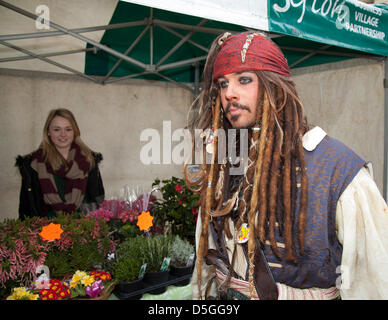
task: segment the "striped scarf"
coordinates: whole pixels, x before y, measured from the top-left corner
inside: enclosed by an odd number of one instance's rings
[[[87,183],[90,164],[87,157],[78,145],[73,142],[70,149],[67,161],[67,166],[61,166],[58,170],[54,170],[50,163],[44,161],[43,152],[42,148],[39,148],[35,153],[31,162],[31,166],[38,174],[40,184],[44,203],[50,207],[56,212],[61,211],[68,213],[76,211],[81,205],[83,201]],[[54,174],[57,176],[66,180],[65,192],[64,197],[65,201],[62,200],[59,194],[54,178]]]

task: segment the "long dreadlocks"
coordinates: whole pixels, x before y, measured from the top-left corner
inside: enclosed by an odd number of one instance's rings
[[[256,123],[249,133],[248,165],[239,187],[229,199],[225,199],[228,172],[227,165],[216,161],[218,154],[218,130],[230,128],[228,121],[222,113],[220,98],[220,88],[214,78],[214,65],[217,55],[230,34],[225,34],[218,37],[212,44],[204,70],[204,89],[199,99],[201,103],[198,115],[189,126],[189,128],[203,129],[214,128],[214,147],[211,164],[201,164],[201,171],[191,175],[185,166],[185,176],[187,185],[200,194],[202,230],[197,253],[197,275],[199,292],[201,292],[201,276],[203,259],[207,253],[210,216],[225,216],[223,227],[228,238],[234,237],[228,227],[233,207],[238,203],[238,218],[234,221],[236,230],[240,229],[242,223],[247,223],[250,228],[248,243],[249,277],[251,297],[254,293],[253,277],[254,255],[258,239],[263,246],[268,238],[272,251],[281,258],[275,237],[275,229],[278,225],[285,238],[285,260],[296,262],[295,246],[293,242],[294,222],[297,216],[299,253],[303,255],[304,245],[304,228],[306,224],[307,198],[307,179],[302,142],[302,136],[307,130],[307,125],[302,104],[297,95],[294,83],[287,76],[267,70],[254,70],[259,80]],[[296,203],[296,187],[301,189],[299,207]],[[297,171],[300,171],[301,181],[297,186]],[[298,216],[295,211],[298,206]]]

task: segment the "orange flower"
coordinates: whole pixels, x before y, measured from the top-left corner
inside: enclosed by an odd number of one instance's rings
[[[52,241],[56,239],[60,239],[60,237],[63,232],[62,228],[61,230],[61,225],[59,224],[50,223],[49,225],[42,227],[42,231],[39,234],[43,240],[48,241]]]
[[[146,231],[151,227],[153,226],[152,220],[153,222],[153,216],[151,216],[149,211],[145,212],[144,211],[138,216],[138,220],[137,225],[139,227],[140,231]]]

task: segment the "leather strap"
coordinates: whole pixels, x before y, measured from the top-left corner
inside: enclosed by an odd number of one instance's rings
[[[259,242],[257,240],[256,244],[254,276],[253,280],[258,296],[260,300],[278,300],[278,292],[276,284],[266,258]],[[226,275],[228,275],[229,263],[228,258],[222,255],[222,250],[220,247],[221,244],[218,238],[219,236],[211,223],[211,231],[217,250],[211,249],[208,250],[208,254],[205,258],[206,263],[209,265],[214,265],[222,272]],[[247,261],[249,261],[247,251],[247,243],[242,244],[242,245]]]
[[[260,245],[257,240],[255,255],[253,280],[258,296],[260,300],[278,300],[278,292],[276,284],[266,258]],[[248,262],[247,246],[244,242],[243,248]]]

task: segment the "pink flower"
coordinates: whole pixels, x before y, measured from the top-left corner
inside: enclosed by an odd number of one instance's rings
[[[93,298],[97,297],[104,288],[104,287],[102,284],[102,280],[97,280],[96,282],[95,280],[91,286],[87,286],[85,290],[85,293],[89,296]]]
[[[181,192],[183,188],[182,185],[178,184],[177,184],[175,188],[176,191]]]
[[[192,214],[195,216],[199,215],[198,214],[198,212],[196,208],[192,208]]]
[[[101,207],[101,208],[98,209],[90,212],[85,216],[89,217],[92,216],[96,218],[96,219],[100,218],[108,222],[113,218],[114,214],[113,212],[107,209]]]
[[[136,221],[138,216],[139,212],[132,208],[133,209],[125,210],[121,211],[119,217],[123,223],[126,223],[127,221],[132,222]]]

